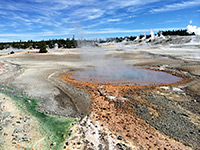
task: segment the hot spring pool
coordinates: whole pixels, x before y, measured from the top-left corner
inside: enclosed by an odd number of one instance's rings
[[[81,71],[75,73],[71,75],[71,78],[73,78],[82,82],[98,83],[102,84],[104,83],[108,83],[115,84],[115,83],[124,85],[128,84],[129,85],[142,85],[140,86],[150,85],[169,84],[181,81],[184,78],[178,77],[169,73],[157,71],[152,70],[140,69],[133,68],[125,72],[120,71],[118,72],[114,71],[115,73],[109,72],[109,74],[107,73],[99,72],[95,70],[91,70]]]

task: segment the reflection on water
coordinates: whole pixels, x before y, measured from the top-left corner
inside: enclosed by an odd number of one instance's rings
[[[71,79],[72,78],[85,82],[98,83],[116,83],[120,84],[139,85],[143,86],[148,85],[152,85],[157,84],[155,85],[162,84],[168,84],[177,82],[182,80],[182,78],[172,75],[168,73],[150,70],[141,69],[137,69],[133,68],[133,69],[127,72],[122,73],[118,74],[113,74],[107,75],[109,74],[103,75],[98,75],[96,71],[94,70],[87,71],[83,71],[77,72],[71,75]]]

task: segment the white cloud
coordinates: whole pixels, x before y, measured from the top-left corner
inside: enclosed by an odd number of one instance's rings
[[[165,6],[160,8],[154,9],[151,10],[152,13],[159,12],[164,12],[178,10],[187,8],[194,7],[200,5],[200,0],[193,0],[191,1],[185,1],[178,3],[176,3],[168,5]]]
[[[5,27],[5,25],[0,24],[0,27]]]
[[[189,25],[187,27],[187,32],[191,34],[191,33],[195,33],[195,35],[200,35],[200,27],[198,27],[194,25],[195,26]]]
[[[107,28],[108,29],[104,29],[97,31],[84,31],[84,34],[102,34],[117,33],[143,33],[148,32],[149,34],[150,29],[137,29],[131,30],[121,29]],[[181,28],[157,28],[153,29],[155,32],[160,31],[170,30],[174,30],[183,29]]]
[[[109,19],[106,21],[111,22],[117,22],[121,20],[122,19],[117,18],[119,19]]]
[[[104,10],[95,8],[87,8],[83,7],[85,8],[80,8],[73,11],[68,14],[69,17],[67,19],[65,16],[64,20],[66,20],[66,19],[70,22],[80,22],[92,20],[96,19],[102,16],[105,12]]]
[[[110,4],[112,4],[107,6],[109,8],[107,9],[112,9],[121,8],[135,6],[139,6],[143,5],[141,6],[148,4],[160,1],[161,0],[117,0],[119,1],[113,0],[108,0],[107,2]]]
[[[162,0],[108,0],[104,1],[94,0],[49,0],[51,1],[44,0],[40,0],[12,1],[12,3],[8,0],[1,0],[0,7],[0,16],[1,22],[7,21],[8,26],[7,30],[13,31],[13,33],[17,30],[21,33],[29,32],[38,31],[38,33],[18,34],[4,34],[7,37],[26,38],[30,38],[28,39],[44,36],[42,37],[55,36],[62,36],[76,33],[74,28],[78,26],[87,34],[95,34],[118,33],[124,33],[149,32],[149,29],[134,30],[118,29],[114,29],[114,25],[120,27],[124,24],[132,25],[135,20],[137,24],[137,19],[132,19],[135,17],[145,13],[149,13],[148,10],[155,7],[154,3],[164,1]],[[153,9],[152,12],[159,12],[185,8],[191,7],[200,4],[200,0],[183,1],[171,5],[167,5],[162,8]],[[100,29],[104,27],[113,27],[113,29]],[[98,29],[94,28],[97,27],[98,25]],[[95,29],[93,31],[90,29]]]
[[[159,22],[159,24],[170,24],[177,23],[181,22],[181,19],[179,18],[174,19],[176,20],[172,19],[174,20],[166,20],[162,22]]]
[[[11,18],[14,20],[20,20],[24,22],[31,22],[31,20],[29,19],[24,18],[20,16],[16,16],[16,15]]]
[[[0,34],[0,38],[14,38],[14,37],[19,39],[23,38],[28,39],[45,37],[52,36],[61,36],[70,35],[74,34],[76,29],[74,28],[64,28],[61,30],[53,31],[47,30],[43,32],[25,33],[27,34],[23,33],[5,34]],[[120,29],[110,28],[106,28],[98,31],[88,30],[82,30],[82,33],[86,35],[89,34],[101,34],[118,33],[141,33],[148,32],[149,34],[150,29],[138,29],[132,30]],[[163,30],[173,30],[182,29],[180,28],[156,28],[152,30],[156,31],[155,32]]]
[[[88,16],[86,20],[91,20],[96,19],[102,16],[103,14],[103,12],[99,12],[101,13],[96,13]]]
[[[53,0],[49,1],[45,0],[27,0],[26,2],[22,1],[14,1],[13,3],[9,2],[6,0],[1,0],[0,7],[1,8],[6,11],[5,16],[7,13],[8,18],[13,18],[9,16],[10,11],[11,12],[16,11],[18,12],[15,12],[18,17],[15,16],[15,18],[22,21],[22,23],[25,22],[38,23],[38,24],[55,26],[58,27],[59,25],[57,22],[61,22],[60,26],[67,23],[76,22],[82,22],[87,21],[94,20],[103,16],[109,13],[113,15],[116,15],[116,11],[122,8],[134,6],[132,7],[137,8],[146,5],[150,3],[156,2],[161,0],[122,0],[118,1],[114,0],[101,1],[97,0],[83,0],[85,1],[77,0]],[[27,12],[28,16],[29,17],[23,17],[22,14],[26,14]],[[110,22],[115,21],[111,17]],[[46,17],[45,19],[41,19],[39,18],[43,18]],[[64,10],[65,13],[61,12]],[[108,21],[109,23],[109,18]]]

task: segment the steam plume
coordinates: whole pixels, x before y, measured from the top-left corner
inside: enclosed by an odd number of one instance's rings
[[[59,44],[55,43],[54,48],[55,51],[59,50],[58,49],[58,45]]]
[[[150,31],[151,36],[151,40],[154,40],[155,38],[154,32],[152,28]]]
[[[188,25],[187,28],[187,32],[191,34],[191,33],[195,33],[195,35],[200,35],[200,27],[198,27],[194,25],[195,26],[191,25]]]
[[[115,83],[118,82],[128,82],[131,80],[133,80],[137,82],[140,82],[140,84],[143,84],[151,82],[151,84],[160,82],[162,83],[166,81],[168,75],[164,73],[142,69],[140,69],[130,66],[126,65],[121,59],[106,55],[106,48],[100,47],[99,48],[93,47],[83,47],[85,48],[81,48],[81,55],[84,60],[88,62],[94,67],[92,70],[89,70],[83,71],[73,75],[74,78],[85,79],[91,79],[95,81],[98,81],[98,79],[102,79],[104,83],[105,82],[115,81]],[[173,80],[177,77],[170,77],[171,82],[173,82]],[[85,64],[89,65],[86,63],[85,63]]]

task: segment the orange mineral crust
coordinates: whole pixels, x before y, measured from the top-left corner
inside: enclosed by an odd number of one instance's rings
[[[99,121],[103,126],[107,127],[110,131],[116,135],[116,137],[121,137],[132,143],[132,144],[144,149],[157,149],[186,150],[190,148],[175,140],[165,135],[151,126],[143,120],[137,115],[133,112],[134,106],[140,105],[141,106],[146,106],[155,118],[159,115],[156,110],[158,106],[161,110],[163,106],[156,105],[149,102],[145,99],[145,95],[147,95],[151,92],[156,90],[156,87],[165,85],[172,86],[180,84],[185,83],[192,79],[179,75],[178,76],[183,78],[183,80],[175,83],[168,84],[141,86],[123,85],[115,83],[114,85],[109,83],[96,83],[84,82],[71,78],[72,72],[62,76],[61,80],[69,84],[78,88],[86,91],[90,94],[91,98],[91,102],[90,111],[92,115],[90,115],[90,119],[94,121]],[[126,97],[130,94],[133,98]]]

